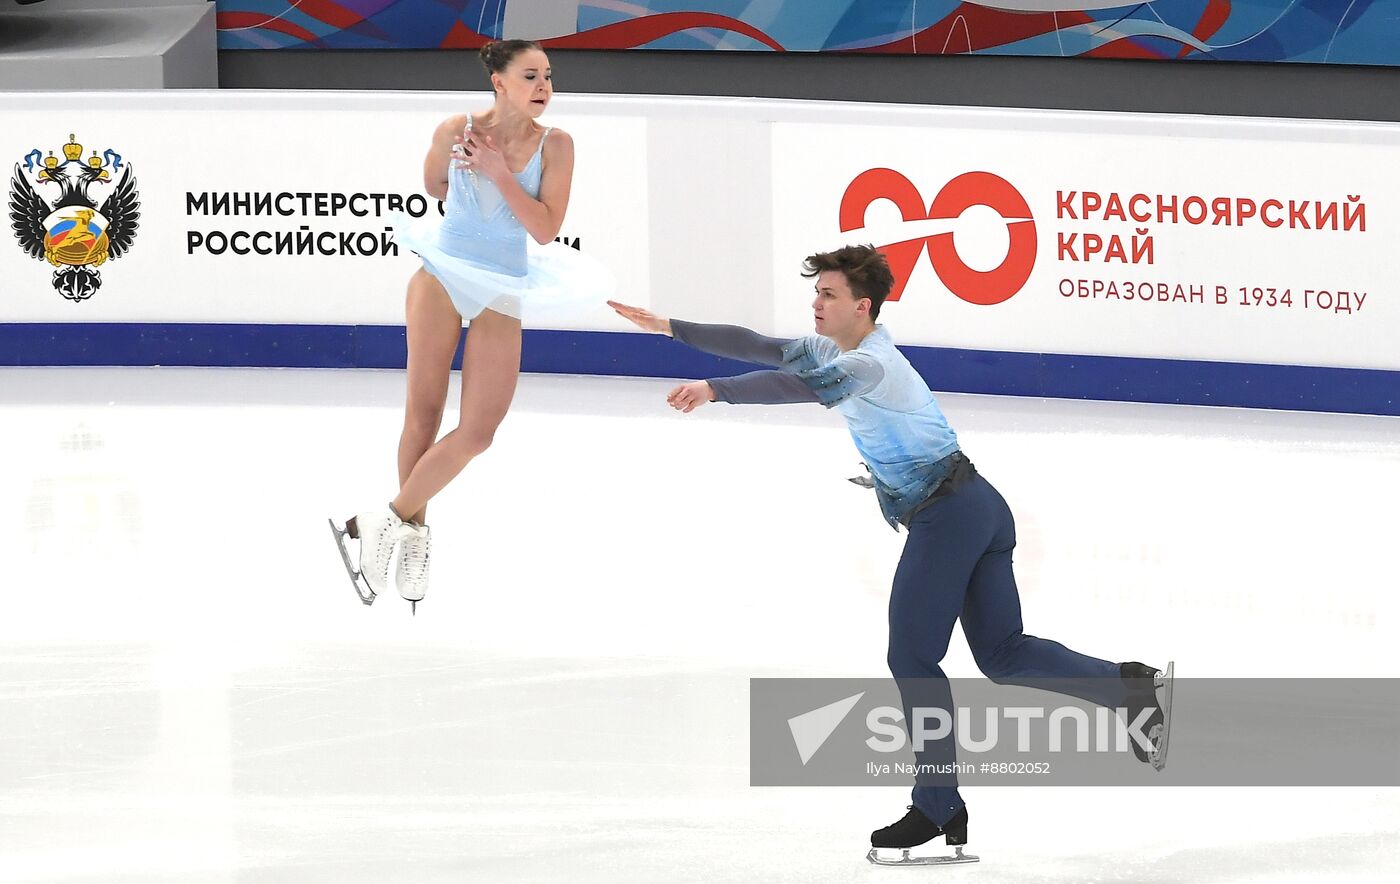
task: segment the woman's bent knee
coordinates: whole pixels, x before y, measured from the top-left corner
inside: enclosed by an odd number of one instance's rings
[[[487,450],[491,445],[494,439],[494,434],[475,430],[470,430],[459,427],[453,437],[454,447],[458,454],[465,459],[473,458]]]
[[[403,431],[405,435],[420,436],[435,438],[441,426],[443,411],[439,409],[428,409],[416,410],[411,407],[406,411]]]

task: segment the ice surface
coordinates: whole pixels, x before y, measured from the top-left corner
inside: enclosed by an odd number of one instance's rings
[[[1380,789],[967,789],[976,866],[911,872],[867,865],[868,832],[903,815],[904,789],[758,789],[748,787],[748,677],[884,675],[885,601],[903,537],[882,523],[871,493],[844,481],[860,467],[839,417],[814,406],[708,407],[684,417],[664,407],[667,381],[527,375],[495,445],[432,504],[433,584],[416,617],[393,595],[366,609],[354,597],[324,522],[392,498],[404,376],[395,372],[156,369],[0,369],[0,545],[6,570],[0,614],[0,880],[8,882],[869,881],[918,875],[949,881],[1212,881],[1375,880],[1400,867],[1400,792]],[[947,395],[940,398],[970,457],[1007,498],[1018,518],[1017,565],[1027,631],[1107,659],[1177,660],[1178,676],[1399,676],[1394,502],[1400,498],[1400,420],[1387,418]],[[943,668],[955,677],[977,674],[959,632]]]

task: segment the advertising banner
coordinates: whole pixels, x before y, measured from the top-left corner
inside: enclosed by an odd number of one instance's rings
[[[966,120],[935,108],[898,126],[853,126],[836,123],[776,123],[773,132],[775,280],[794,279],[805,254],[851,242],[869,242],[885,250],[897,279],[883,315],[900,343],[958,348],[1399,369],[1400,352],[1392,345],[1400,314],[1393,281],[1400,270],[1400,233],[1393,221],[1400,196],[1394,144],[1339,143],[1322,129],[1287,123],[1225,133],[1210,121],[1144,128],[1139,134],[1104,128],[1105,116],[1074,115],[1075,128],[1029,114],[1018,128],[966,125]],[[810,333],[809,288],[775,303],[775,328],[784,335]]]
[[[406,281],[420,262],[395,244],[390,222],[394,213],[440,216],[442,205],[424,192],[423,163],[435,127],[450,115],[491,106],[486,95],[404,96],[387,93],[369,96],[272,97],[257,104],[210,95],[203,103],[147,97],[141,106],[64,107],[63,99],[8,109],[0,149],[7,160],[10,228],[0,252],[0,320],[7,322],[138,322],[402,324]],[[646,153],[646,120],[638,116],[558,114],[544,120],[571,133],[577,152],[571,199],[560,240],[602,260],[629,292],[647,292],[646,263],[627,259],[647,251]],[[615,319],[601,302],[593,312],[558,318],[549,327],[609,328]]]

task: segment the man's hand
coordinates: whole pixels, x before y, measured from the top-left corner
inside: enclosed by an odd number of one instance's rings
[[[668,394],[667,401],[670,406],[683,413],[688,413],[709,402],[713,401],[713,391],[707,381],[697,381],[676,387]]]
[[[610,300],[606,303],[613,308],[619,315],[627,319],[645,331],[653,333],[659,333],[671,337],[672,333],[669,319],[657,316],[649,311]]]

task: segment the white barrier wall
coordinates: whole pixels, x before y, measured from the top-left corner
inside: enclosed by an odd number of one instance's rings
[[[614,268],[623,298],[678,317],[742,322],[776,334],[806,333],[811,285],[796,274],[803,255],[849,241],[886,245],[903,289],[881,316],[902,343],[959,348],[1400,370],[1400,306],[1391,288],[1397,275],[1400,126],[1061,112],[1018,112],[814,102],[560,95],[543,120],[573,133],[579,161],[564,237]],[[399,204],[436,213],[436,202],[422,197],[421,162],[434,126],[450,113],[487,108],[490,96],[470,93],[239,93],[0,94],[0,156],[6,160],[11,222],[0,242],[0,322],[392,324],[402,322],[402,293],[414,256],[386,254],[388,213]],[[49,153],[74,181],[89,167],[88,201],[100,210],[128,173],[134,178],[140,225],[123,253],[94,268],[101,288],[57,291],[52,264],[25,255],[26,187],[43,199],[46,231],[82,205],[53,210],[61,185],[36,180]],[[549,323],[564,329],[628,329],[600,305],[594,312]],[[77,162],[63,164],[70,132],[83,151]],[[105,230],[115,240],[124,227],[118,217]]]

